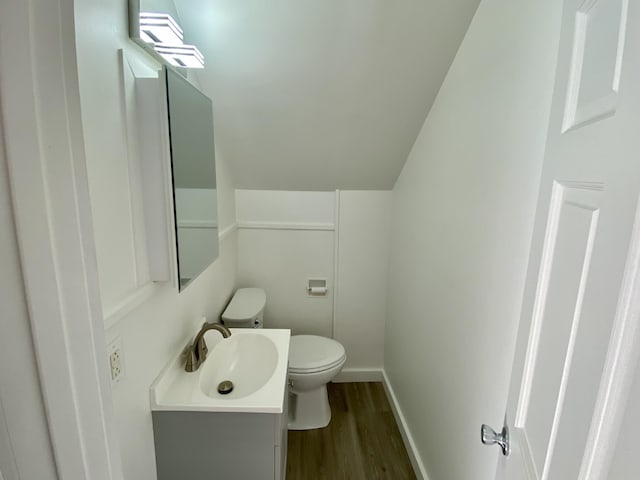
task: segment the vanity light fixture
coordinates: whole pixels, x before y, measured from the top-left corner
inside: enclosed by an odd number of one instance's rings
[[[183,31],[176,21],[168,14],[164,13],[144,12],[140,12],[139,17],[139,22],[140,38],[145,42],[152,45],[155,51],[171,64],[172,66],[184,68],[203,68],[204,64],[204,57],[195,45],[183,44]]]
[[[177,23],[169,14],[163,13],[141,12],[139,18],[140,36],[143,41],[154,44],[183,45],[183,31]]]
[[[173,46],[160,44],[155,44],[154,49],[173,66],[184,68],[204,68],[204,58],[200,51],[193,45],[185,45],[187,44]]]

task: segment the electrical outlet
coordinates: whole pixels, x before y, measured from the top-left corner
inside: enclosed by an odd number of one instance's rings
[[[109,345],[107,349],[108,353],[108,360],[111,382],[112,386],[118,383],[124,378],[124,362],[122,346],[120,337],[116,337]]]

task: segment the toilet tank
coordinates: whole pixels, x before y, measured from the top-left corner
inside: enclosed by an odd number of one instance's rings
[[[266,302],[266,295],[263,289],[257,288],[242,288],[237,290],[229,304],[224,311],[221,318],[223,324],[230,328],[262,328],[263,324],[263,313]]]

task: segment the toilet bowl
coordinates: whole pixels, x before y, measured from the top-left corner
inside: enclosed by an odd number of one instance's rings
[[[326,386],[341,370],[346,360],[345,349],[340,343],[332,339],[315,335],[295,335],[291,337],[289,353],[289,414],[288,429],[293,430],[306,430],[327,427],[331,418],[331,413]],[[222,315],[222,323],[231,328],[262,328],[264,307],[266,303],[266,295],[263,289],[255,288],[243,288],[237,290],[234,296]]]
[[[326,385],[340,372],[346,360],[345,348],[338,342],[328,338],[312,335],[296,335],[291,337],[288,374],[289,380],[290,400],[288,429],[293,430],[306,430],[326,427],[330,422],[331,414]]]

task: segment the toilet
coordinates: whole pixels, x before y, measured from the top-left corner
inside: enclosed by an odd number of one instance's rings
[[[307,430],[326,427],[330,423],[331,415],[326,386],[341,370],[346,360],[345,349],[340,343],[332,339],[315,335],[293,335],[290,340],[288,376],[289,380],[289,416],[288,429],[293,430]],[[222,316],[222,323],[229,328],[263,328],[263,313],[266,301],[265,291],[258,288],[242,288],[237,290]]]

